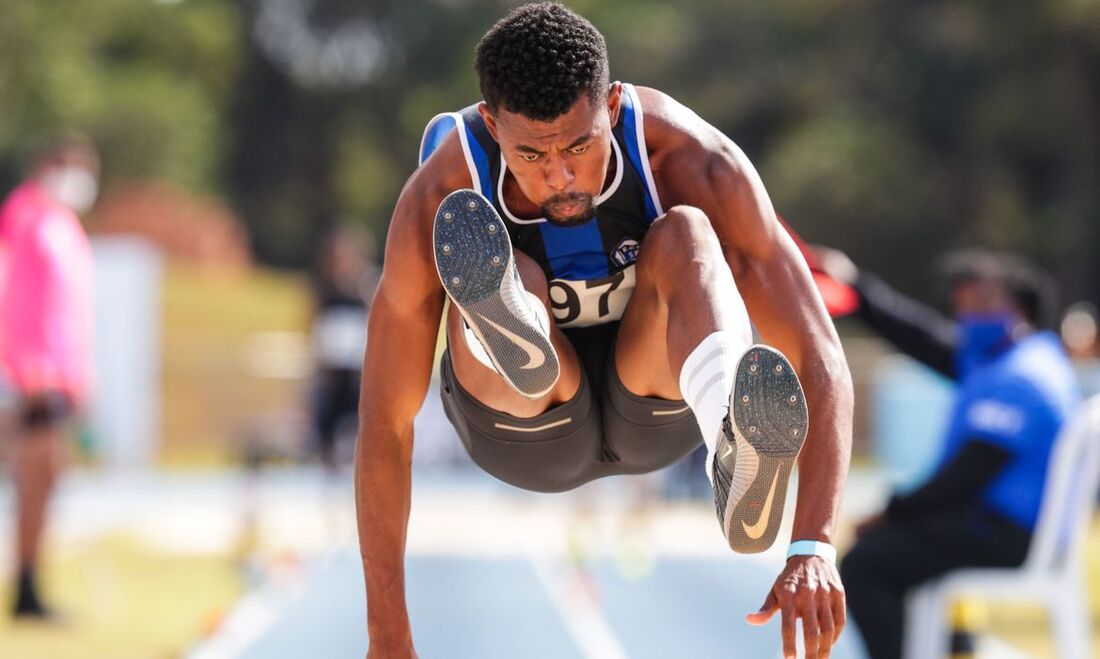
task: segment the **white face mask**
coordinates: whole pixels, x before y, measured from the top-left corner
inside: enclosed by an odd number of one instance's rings
[[[70,165],[52,168],[42,176],[41,183],[46,192],[59,203],[69,208],[79,215],[84,213],[92,207],[98,195],[98,184],[95,176],[82,167]]]

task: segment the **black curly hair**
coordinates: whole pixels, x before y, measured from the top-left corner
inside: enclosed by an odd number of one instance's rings
[[[540,2],[520,6],[496,23],[483,37],[476,47],[475,65],[482,95],[490,110],[494,112],[499,108],[539,121],[550,121],[567,112],[585,92],[594,103],[604,101],[608,90],[609,70],[605,40],[599,31],[586,19],[560,4],[553,2]]]

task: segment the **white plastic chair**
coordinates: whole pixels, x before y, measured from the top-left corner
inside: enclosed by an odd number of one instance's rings
[[[1054,447],[1036,529],[1024,564],[1018,568],[978,568],[957,570],[917,588],[908,596],[904,656],[908,659],[943,659],[949,652],[949,636],[944,625],[946,608],[953,598],[965,595],[990,599],[1031,601],[1044,605],[1051,621],[1059,659],[1087,659],[1090,653],[1090,627],[1083,559],[1085,539],[1100,482],[1100,394],[1087,400],[1067,423]]]

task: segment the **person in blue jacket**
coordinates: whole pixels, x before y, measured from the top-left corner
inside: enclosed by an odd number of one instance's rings
[[[1051,312],[1053,291],[1047,277],[1019,258],[987,252],[964,252],[947,259],[945,271],[953,318],[948,318],[897,291],[870,273],[860,271],[842,253],[820,247],[818,253],[828,274],[853,286],[859,296],[858,316],[878,334],[903,352],[956,382],[957,389],[936,470],[917,490],[892,497],[884,511],[859,525],[856,542],[840,566],[850,609],[873,659],[892,659],[902,656],[905,597],[911,588],[957,568],[980,566],[1018,567],[1026,557],[1043,495],[1049,459],[1060,428],[1079,401],[1077,379],[1057,334],[1039,329]]]

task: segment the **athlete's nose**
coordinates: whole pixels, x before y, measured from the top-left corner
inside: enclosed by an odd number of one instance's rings
[[[575,179],[575,175],[571,169],[563,159],[557,159],[556,163],[554,159],[549,159],[545,169],[545,179],[547,186],[556,192],[563,192],[570,189]]]

